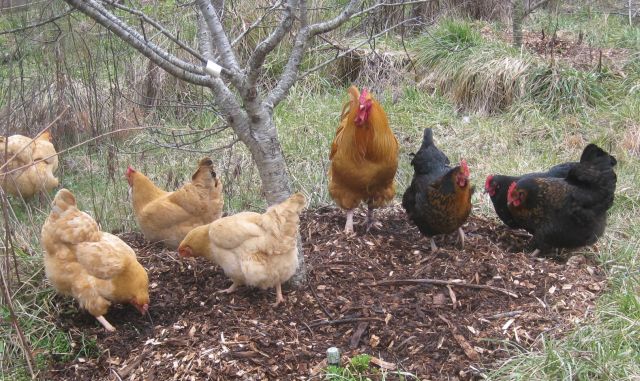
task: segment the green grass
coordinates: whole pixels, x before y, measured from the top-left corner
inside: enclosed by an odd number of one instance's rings
[[[403,380],[419,379],[414,375],[406,372],[398,371],[390,371],[382,370],[376,367],[372,366],[371,361],[372,357],[367,354],[359,354],[351,358],[348,363],[341,366],[331,365],[325,369],[325,375],[324,379],[328,381],[357,381],[386,380],[389,376],[391,379],[405,381]]]

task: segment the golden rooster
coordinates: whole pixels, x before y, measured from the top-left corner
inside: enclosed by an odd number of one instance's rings
[[[365,88],[360,92],[355,86],[351,86],[348,91],[351,100],[344,105],[341,115],[341,121],[332,144],[330,156],[331,165],[329,172],[329,192],[334,201],[342,208],[347,210],[345,232],[353,233],[353,210],[363,201],[367,202],[368,209],[366,227],[367,232],[373,224],[373,209],[381,206],[393,199],[395,195],[395,187],[394,178],[397,171],[399,144],[388,124],[387,116],[381,106]]]

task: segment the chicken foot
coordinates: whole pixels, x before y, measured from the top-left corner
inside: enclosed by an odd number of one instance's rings
[[[460,227],[459,226],[458,231],[461,244],[461,247],[464,251],[465,243],[465,234],[462,228]]]
[[[281,285],[282,284],[278,284],[275,286],[276,294],[276,299],[275,303],[272,304],[273,307],[277,307],[281,302],[284,302],[284,298],[282,294]]]
[[[434,252],[438,250],[438,248],[433,238],[431,238],[430,241],[430,247],[432,252]]]
[[[96,317],[97,321],[102,324],[107,331],[112,332],[116,331],[115,327],[114,327],[104,318],[105,317],[101,315]]]
[[[237,290],[238,286],[234,281],[231,286],[226,289],[220,290],[215,292],[214,294],[218,294],[223,293],[229,294],[234,292]]]
[[[352,233],[354,232],[353,225],[353,216],[354,212],[353,209],[350,209],[346,211],[346,222],[344,232],[347,233]]]
[[[370,206],[368,206],[366,224],[366,232],[368,233],[372,226],[374,225],[375,221],[374,217],[373,216],[373,211],[374,209]]]

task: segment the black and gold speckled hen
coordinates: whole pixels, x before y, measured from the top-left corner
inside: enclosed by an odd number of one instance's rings
[[[423,235],[430,237],[435,235],[452,233],[458,229],[460,236],[461,244],[464,249],[464,233],[460,226],[468,219],[471,209],[471,196],[474,190],[469,181],[470,173],[466,161],[462,159],[458,166],[451,167],[450,162],[446,155],[434,145],[432,128],[427,128],[424,132],[422,145],[410,163],[414,168],[414,174],[411,184],[404,193],[402,203],[409,217],[418,228]],[[431,248],[434,252],[437,248],[432,237],[431,240]]]
[[[615,158],[594,144],[590,144],[584,149],[579,163],[571,168],[565,178],[524,178],[512,183],[508,190],[507,199],[509,211],[518,225],[533,234],[534,254],[547,254],[551,248],[575,248],[595,243],[604,232],[606,224],[606,213],[613,203],[617,178],[613,168],[617,162]]]
[[[521,228],[511,215],[507,203],[507,195],[509,187],[511,184],[525,178],[545,178],[547,177],[562,178],[566,177],[571,168],[578,164],[578,162],[567,162],[551,167],[547,172],[540,172],[530,173],[519,176],[512,176],[493,174],[487,176],[485,183],[485,192],[489,195],[497,215],[506,225],[514,229]]]

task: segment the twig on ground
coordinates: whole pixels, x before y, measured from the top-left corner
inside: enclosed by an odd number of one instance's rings
[[[353,349],[357,348],[363,334],[367,328],[369,323],[365,321],[358,324],[357,328],[351,337],[349,346],[352,350]]]
[[[491,316],[486,317],[486,319],[498,319],[506,317],[512,317],[517,316],[523,313],[525,311],[519,310],[515,310],[517,311],[512,311],[501,313],[496,314]]]
[[[349,323],[353,322],[368,321],[378,321],[383,322],[384,320],[380,318],[374,317],[358,317],[354,318],[348,318],[332,320],[328,320],[311,323],[307,326],[314,327],[326,325],[335,325]]]
[[[307,283],[309,288],[317,303],[328,318],[330,320],[334,320],[334,318],[332,314],[328,311],[324,304],[320,301],[318,296],[310,281]],[[311,275],[311,271],[310,270],[309,276]]]
[[[489,290],[502,293],[518,299],[518,295],[505,289],[488,285],[480,285],[451,280],[426,279],[409,279],[387,280],[380,281],[366,285],[364,286],[371,287],[389,285],[404,285],[429,284],[443,286],[454,286],[471,288]]]
[[[440,314],[436,315],[444,322],[445,322],[449,328],[454,338],[459,345],[463,350],[465,354],[470,360],[475,361],[479,361],[479,356],[478,352],[474,349],[464,337],[464,336],[459,333],[457,327],[450,322],[450,321]]]

